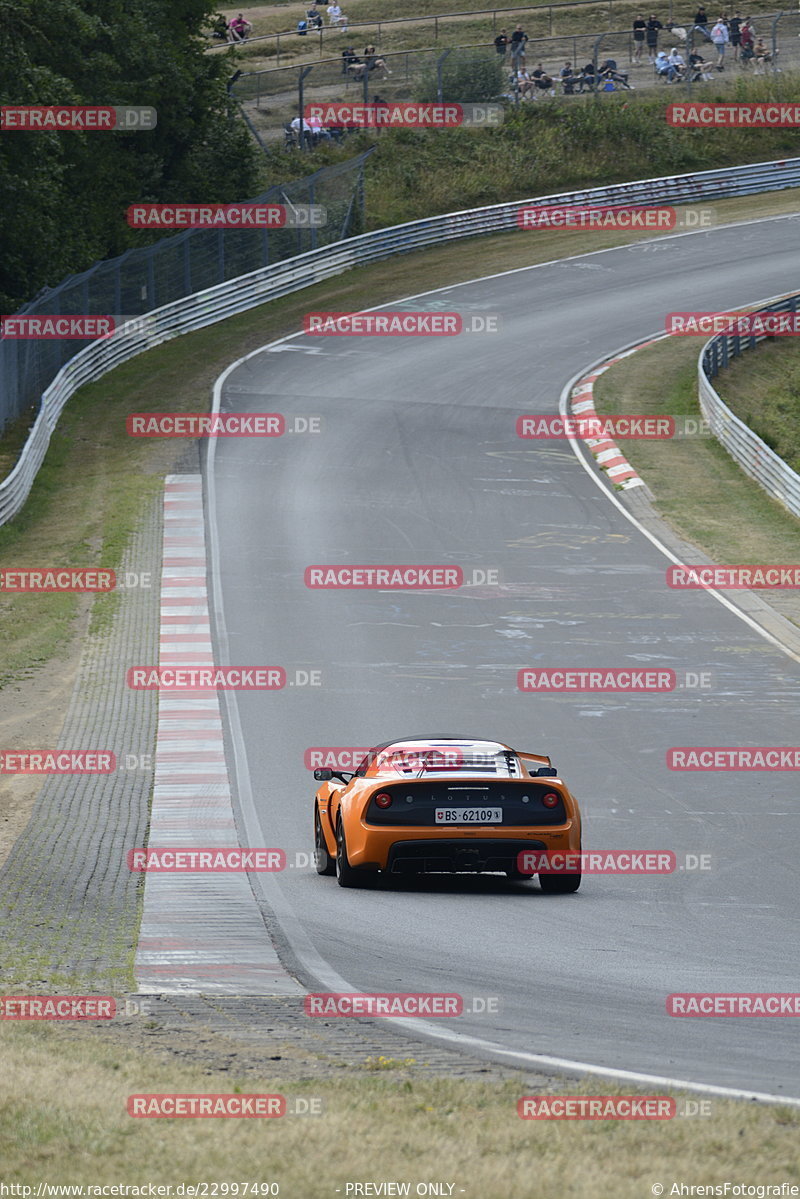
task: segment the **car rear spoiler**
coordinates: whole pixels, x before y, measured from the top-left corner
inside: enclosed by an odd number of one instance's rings
[[[517,755],[526,765],[531,775],[534,776],[540,773],[552,776],[557,775],[557,770],[553,767],[552,762],[549,756],[529,753],[517,751]]]

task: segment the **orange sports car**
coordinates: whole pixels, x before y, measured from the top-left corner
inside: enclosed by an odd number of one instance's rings
[[[513,879],[528,879],[538,875],[542,891],[562,894],[576,891],[580,885],[580,857],[571,857],[568,864],[578,871],[547,870],[547,855],[581,855],[581,820],[579,806],[547,756],[516,751],[499,742],[457,738],[412,737],[371,748],[353,774],[327,769],[316,769],[313,776],[320,784],[313,805],[317,873],[336,876],[340,887],[362,887],[382,874],[441,872],[501,872]]]

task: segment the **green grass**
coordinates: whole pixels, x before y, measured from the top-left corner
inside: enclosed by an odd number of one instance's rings
[[[724,402],[796,472],[800,473],[800,345],[794,337],[781,337],[759,344],[755,350],[748,350],[719,373],[714,385]]]

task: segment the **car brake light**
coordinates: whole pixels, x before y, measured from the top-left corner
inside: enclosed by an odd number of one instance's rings
[[[560,797],[555,793],[548,793],[543,796],[542,801],[547,808],[554,808],[558,805]]]
[[[385,809],[391,805],[392,801],[392,796],[388,793],[380,793],[375,796],[375,802],[378,807]]]

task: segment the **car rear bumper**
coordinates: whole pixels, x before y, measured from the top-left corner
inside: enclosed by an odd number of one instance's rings
[[[426,840],[395,841],[389,848],[385,868],[388,873],[467,872],[499,872],[516,870],[518,856],[521,852],[535,850],[545,851],[548,847],[542,840],[491,837],[493,838],[441,838]]]

